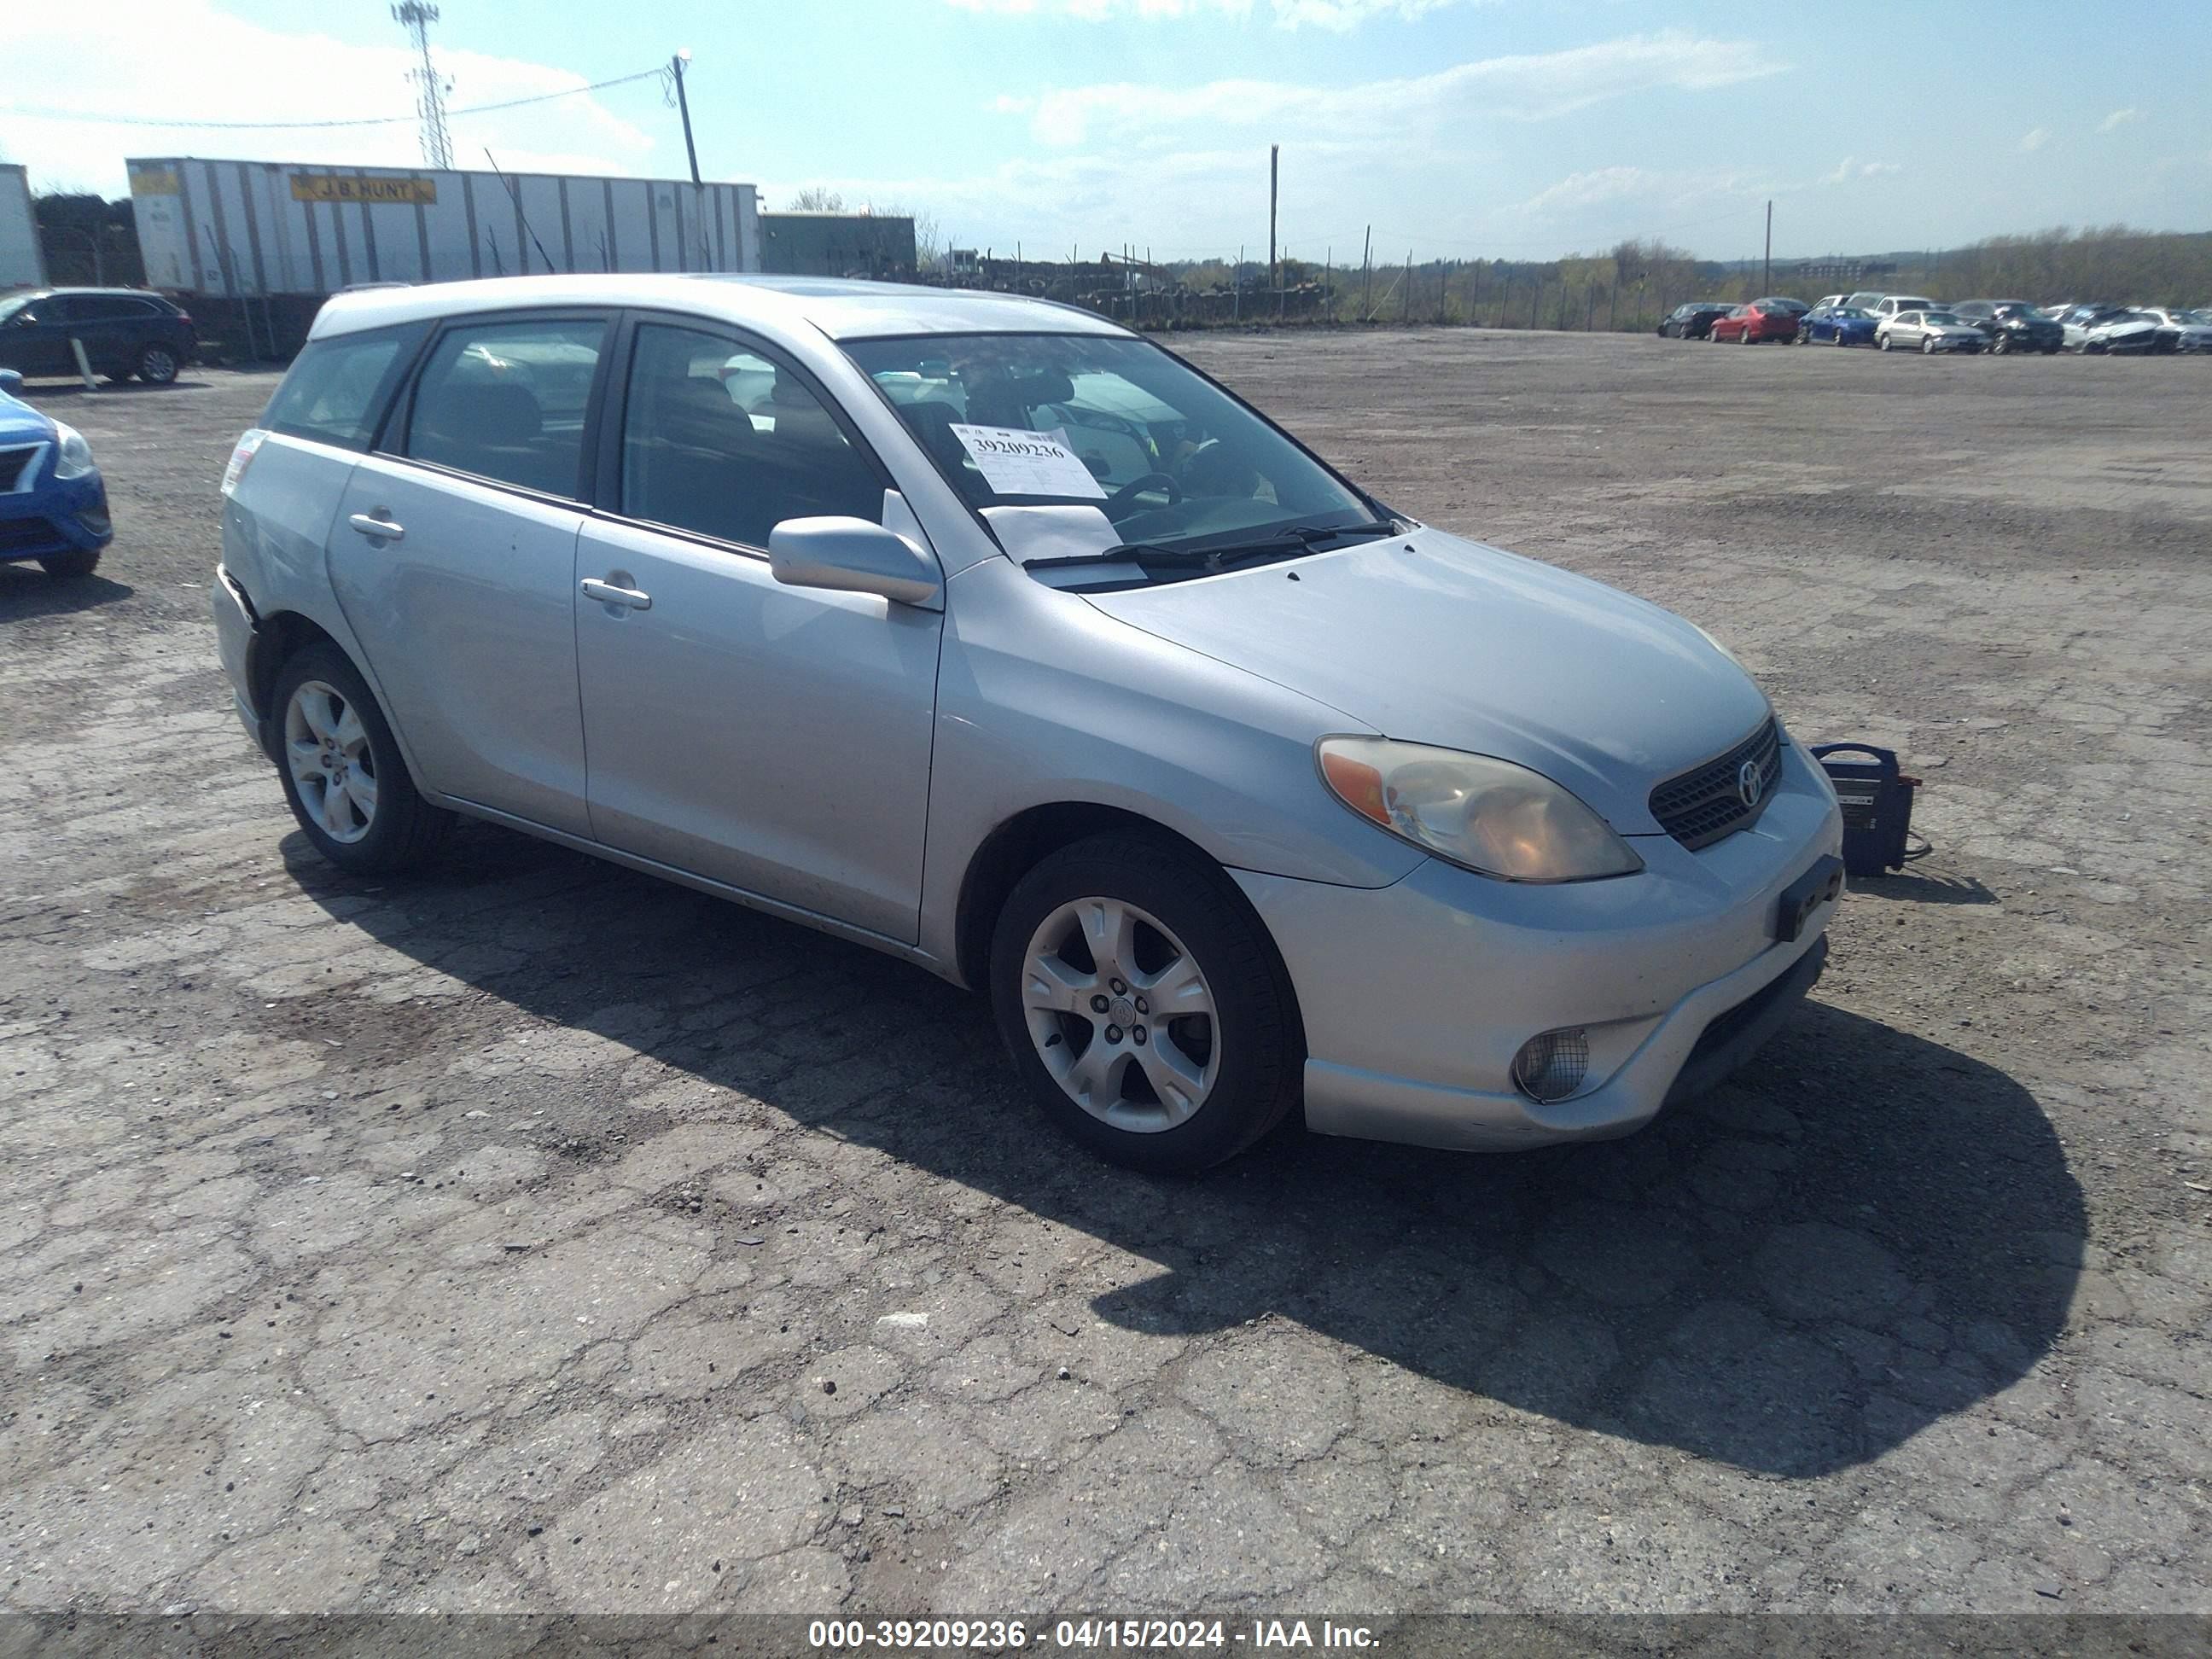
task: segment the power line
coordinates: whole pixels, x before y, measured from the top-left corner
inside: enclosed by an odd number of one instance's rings
[[[43,106],[0,106],[0,117],[204,131],[263,131],[356,128],[416,123],[421,118],[418,114],[307,121],[252,122],[181,120],[106,114]],[[592,93],[643,80],[664,77],[669,71],[663,65],[652,69],[583,86],[516,99],[445,110],[447,118],[492,112]]]

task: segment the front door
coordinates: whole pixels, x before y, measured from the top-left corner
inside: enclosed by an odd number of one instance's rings
[[[941,615],[867,596],[787,586],[775,580],[763,552],[771,526],[787,518],[834,514],[884,520],[886,478],[855,435],[792,365],[756,343],[710,330],[646,320],[636,326],[608,416],[622,423],[603,448],[615,475],[601,483],[602,514],[586,523],[579,543],[574,618],[594,835],[610,846],[908,943],[916,939]]]
[[[64,296],[47,296],[18,310],[0,331],[0,367],[14,368],[28,378],[77,374],[70,346]]]
[[[329,564],[338,599],[366,653],[428,789],[574,835],[589,835],[573,603],[593,389],[611,321],[603,316],[476,317],[445,329],[426,355],[416,382],[380,447],[356,466],[330,531]]]

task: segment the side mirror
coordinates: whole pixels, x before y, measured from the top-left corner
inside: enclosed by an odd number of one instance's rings
[[[0,395],[14,396],[19,393],[24,383],[24,378],[19,371],[10,368],[0,368]]]
[[[769,538],[770,567],[775,580],[787,585],[878,595],[897,604],[928,610],[943,610],[941,574],[934,557],[895,531],[864,520],[848,517],[816,517],[787,520],[775,526]]]

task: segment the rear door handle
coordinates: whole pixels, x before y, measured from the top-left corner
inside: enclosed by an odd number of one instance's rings
[[[405,533],[404,526],[387,519],[367,514],[353,514],[348,522],[352,529],[367,537],[397,542],[404,538]]]
[[[617,607],[642,611],[651,609],[653,602],[650,595],[641,591],[617,585],[609,580],[586,578],[580,583],[581,591],[586,597]]]

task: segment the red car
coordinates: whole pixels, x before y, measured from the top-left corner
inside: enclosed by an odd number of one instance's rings
[[[1796,336],[1799,319],[1808,308],[1800,301],[1780,298],[1763,298],[1739,307],[1713,323],[1707,338],[1715,343],[1753,344],[1766,341],[1791,342]]]

